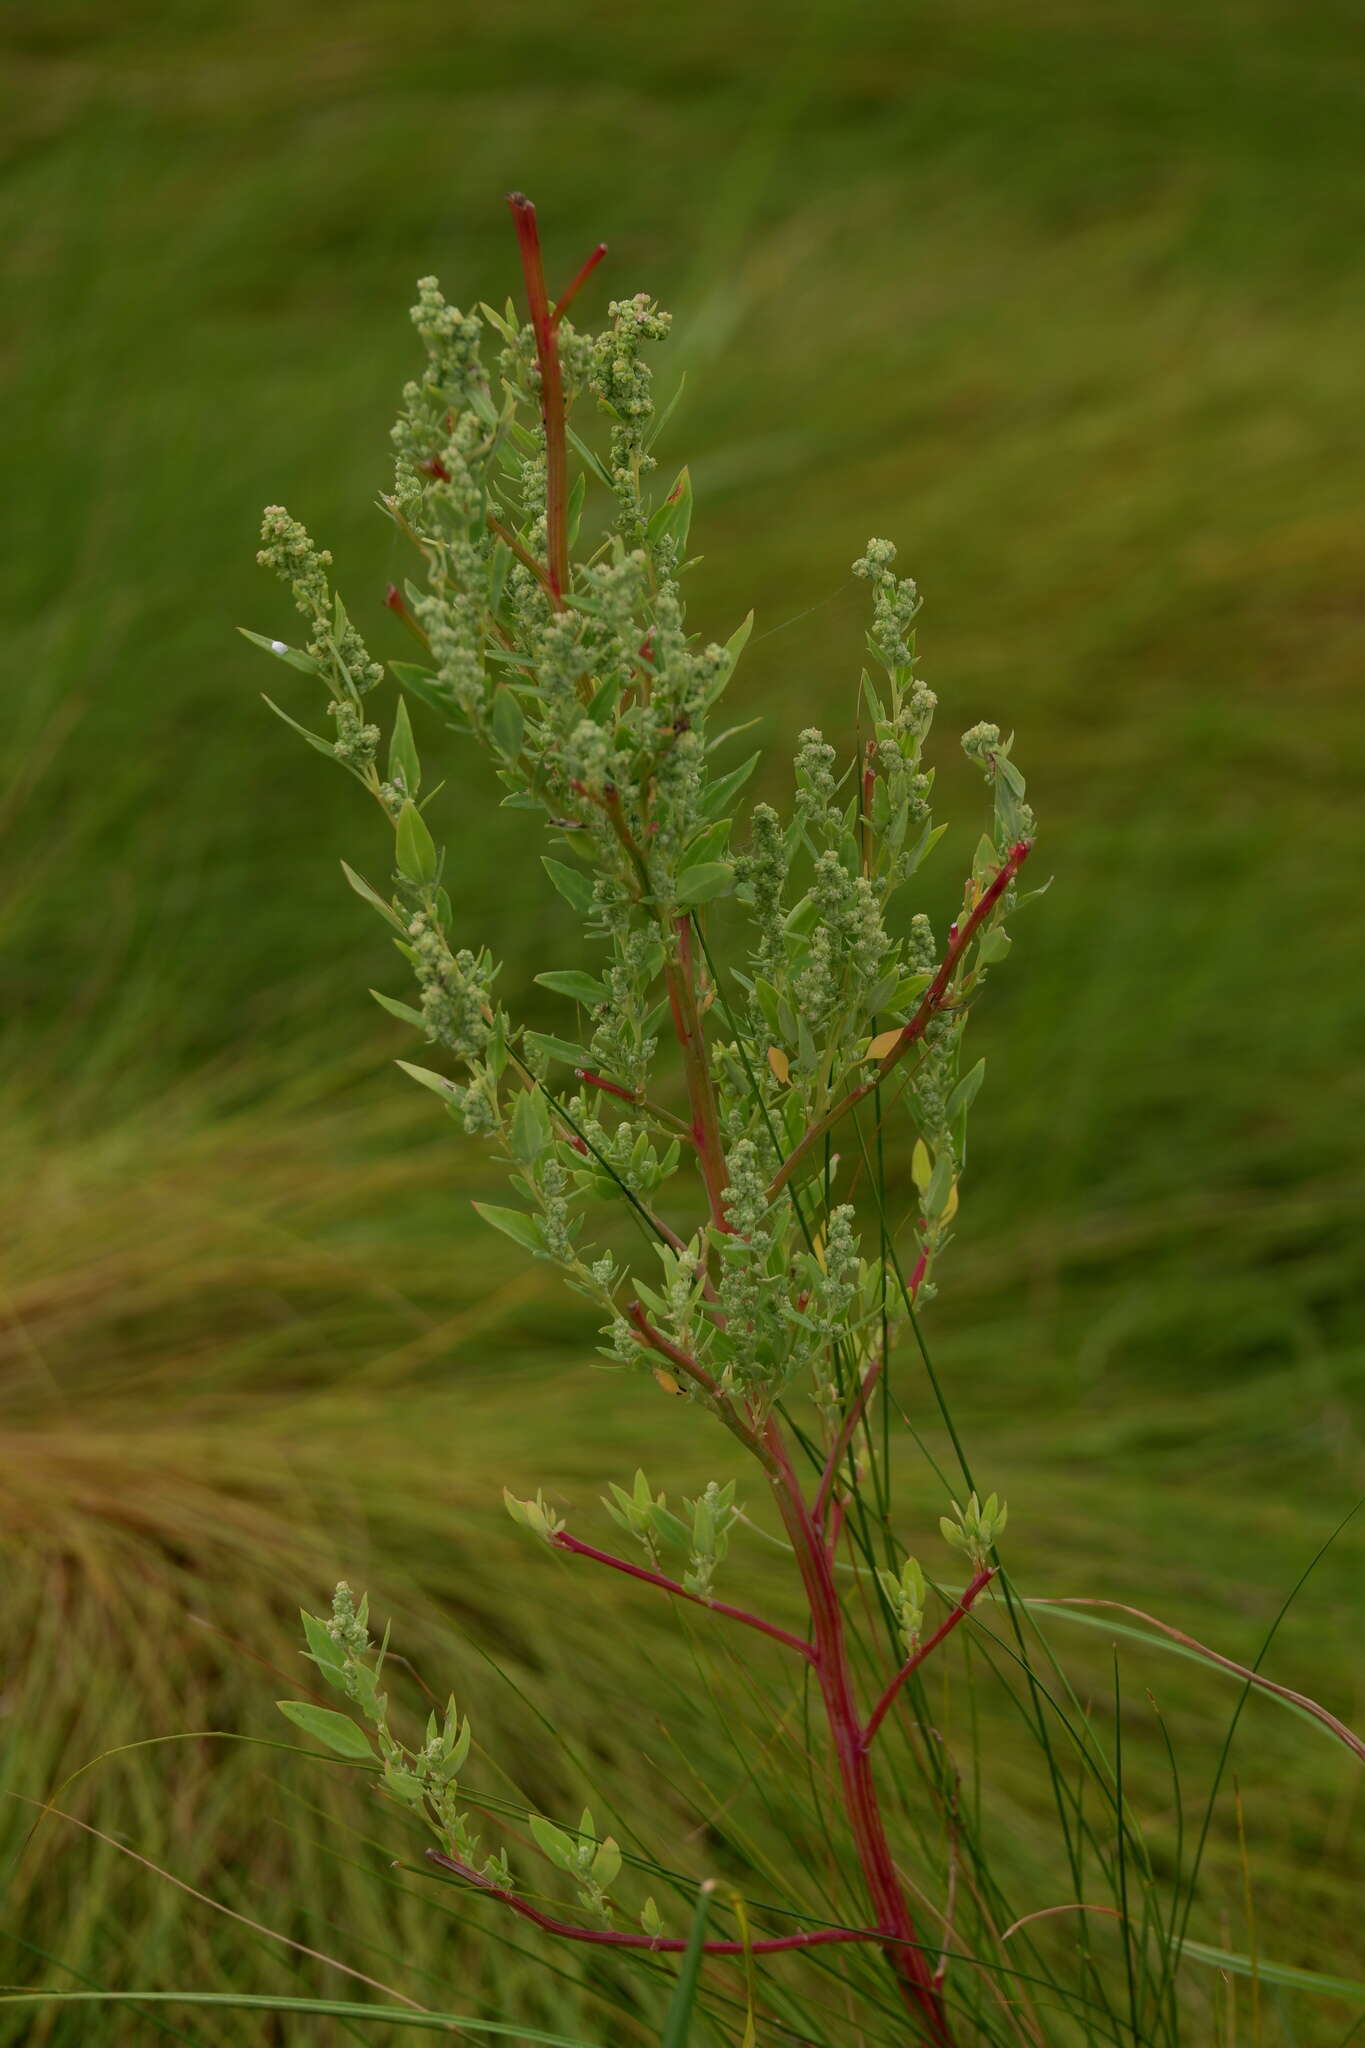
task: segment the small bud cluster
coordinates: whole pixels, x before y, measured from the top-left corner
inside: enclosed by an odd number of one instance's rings
[[[906,1557],[899,1574],[883,1568],[878,1570],[878,1580],[894,1616],[907,1658],[914,1655],[921,1641],[926,1594],[926,1584],[922,1568],[914,1557]]]
[[[897,554],[894,544],[884,539],[873,539],[868,542],[864,555],[852,566],[854,574],[873,584],[873,622],[869,637],[871,647],[888,669],[907,667],[913,662],[912,627],[921,602],[914,580],[897,578],[893,567]]]
[[[952,1501],[953,1516],[940,1518],[940,1527],[945,1540],[954,1548],[966,1554],[974,1569],[980,1571],[990,1563],[993,1551],[1007,1524],[1008,1508],[994,1492],[981,1504],[976,1493],[972,1492],[965,1508]]]
[[[494,1883],[507,1883],[507,1865],[501,1853],[480,1861],[479,1846],[459,1802],[459,1775],[468,1757],[472,1738],[468,1720],[461,1718],[452,1695],[441,1718],[431,1713],[420,1745],[406,1745],[391,1732],[388,1695],[379,1689],[387,1645],[375,1651],[368,1633],[368,1597],[357,1603],[345,1581],[336,1587],[331,1616],[325,1620],[306,1613],[302,1616],[308,1655],[326,1683],[352,1703],[374,1732],[375,1752],[352,1720],[326,1709],[289,1702],[280,1703],[293,1722],[341,1754],[362,1759],[369,1752],[380,1765],[380,1783],[390,1796],[422,1818],[446,1851],[478,1869]]]
[[[558,1827],[540,1815],[531,1815],[529,1825],[535,1842],[550,1863],[572,1877],[582,1906],[600,1923],[610,1927],[613,1917],[608,1893],[621,1872],[623,1858],[617,1842],[610,1835],[599,1839],[591,1810],[584,1809],[575,1835]]]

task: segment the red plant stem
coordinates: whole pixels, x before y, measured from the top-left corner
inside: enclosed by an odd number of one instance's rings
[[[871,1077],[850,1091],[833,1108],[809,1125],[785,1160],[766,1192],[769,1202],[775,1199],[803,1156],[844,1115],[880,1085],[945,1004],[954,975],[976,933],[1013,880],[1031,850],[1031,841],[1018,841],[961,926],[954,926],[944,959],[912,1018],[906,1023],[892,1048],[880,1059]]]
[[[863,1748],[869,1749],[886,1715],[903,1685],[943,1641],[963,1620],[980,1594],[996,1575],[996,1567],[985,1567],[976,1575],[944,1622],[906,1661],[891,1680],[874,1708],[863,1733]]]
[[[535,207],[523,193],[508,194],[519,244],[540,377],[540,406],[546,446],[546,483],[547,575],[550,598],[556,609],[564,609],[568,581],[566,404],[553,315],[547,291]]]
[[[490,1882],[470,1867],[435,1849],[425,1851],[430,1861],[455,1873],[475,1888],[496,1899],[544,1931],[581,1943],[668,1953],[684,1953],[690,1944],[686,1938],[657,1936],[605,1929],[584,1929],[544,1914],[511,1892]],[[702,1944],[704,1954],[712,1955],[766,1954],[840,1943],[876,1943],[885,1940],[884,1931],[827,1928],[746,1943],[738,1941],[709,1941]]]
[[[719,1419],[770,1471],[774,1470],[769,1453],[764,1444],[712,1376],[696,1359],[673,1343],[649,1321],[640,1302],[635,1300],[626,1305],[626,1316],[643,1344],[667,1361],[673,1369],[702,1389],[710,1400]]]
[[[568,288],[555,305],[551,316],[553,323],[557,325],[590,275],[607,253],[607,243],[599,243],[585,261]]]
[[[637,1093],[590,1070],[575,1067],[574,1072],[576,1079],[589,1086],[631,1103],[636,1103],[640,1100]]]
[[[821,1531],[805,1502],[778,1425],[771,1417],[762,1438],[777,1471],[772,1481],[774,1498],[797,1559],[810,1610],[816,1672],[839,1773],[844,1806],[876,1921],[887,1938],[884,1951],[904,2001],[936,2048],[953,2048],[941,1994],[919,1944],[915,1923],[904,1894],[886,1833],[854,1693],[841,1607],[831,1559]]]
[[[385,604],[414,636],[429,655],[431,651],[430,639],[410,610],[403,594],[395,585],[389,584],[386,589]]]
[[[823,1522],[827,1500],[836,1480],[838,1469],[867,1406],[881,1371],[882,1360],[880,1355],[874,1359],[864,1375],[858,1391],[826,1461],[810,1511],[812,1518],[817,1524]]]
[[[691,1132],[706,1193],[711,1226],[729,1235],[731,1228],[723,1203],[728,1181],[714,1088],[707,1058],[696,991],[695,965],[690,945],[690,919],[685,912],[672,920],[678,948],[676,958],[665,955],[664,976],[675,1033],[682,1056],[691,1114]]]
[[[693,1593],[680,1584],[656,1572],[588,1545],[561,1530],[549,1539],[554,1547],[585,1557],[654,1586],[678,1598],[732,1619],[771,1637],[809,1661],[814,1661],[815,1651],[810,1643],[746,1611]]]

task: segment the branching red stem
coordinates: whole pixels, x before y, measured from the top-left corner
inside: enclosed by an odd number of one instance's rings
[[[812,1520],[823,1523],[828,1498],[836,1480],[838,1469],[864,1413],[881,1371],[882,1360],[880,1355],[874,1359],[864,1375],[860,1386],[827,1459],[811,1508]]]
[[[767,1190],[768,1201],[774,1200],[810,1148],[842,1117],[881,1084],[946,1003],[954,975],[969,945],[1031,852],[1031,842],[1021,840],[1012,847],[1004,863],[982,893],[968,917],[955,929],[940,967],[911,1019],[906,1023],[892,1048],[879,1060],[870,1078],[847,1093],[836,1105],[809,1125],[785,1160]]]
[[[980,1571],[966,1589],[957,1604],[937,1630],[904,1663],[888,1685],[873,1710],[862,1736],[864,1750],[870,1748],[881,1724],[902,1686],[967,1615],[975,1601],[996,1575],[996,1567],[986,1567]]]
[[[564,609],[568,580],[567,494],[567,430],[565,397],[552,308],[547,291],[535,207],[523,193],[508,194],[519,243],[540,378],[540,406],[546,445],[546,475],[547,575],[549,592],[556,609]]]
[[[607,253],[607,243],[599,243],[585,261],[568,288],[553,308],[552,320],[556,327],[588,278]]]
[[[807,1505],[776,1418],[769,1418],[762,1437],[774,1469],[772,1484],[774,1499],[795,1554],[810,1608],[816,1673],[838,1768],[844,1807],[875,1917],[886,1932],[884,1953],[904,2002],[936,2048],[953,2048],[941,1992],[920,1949],[916,1926],[895,1865],[860,1724],[847,1649],[844,1616],[827,1544]]]
[[[635,1300],[626,1305],[626,1317],[644,1345],[666,1361],[676,1371],[699,1387],[709,1398],[719,1419],[769,1470],[773,1470],[770,1455],[761,1440],[712,1376],[696,1359],[673,1343],[650,1322],[640,1302]]]
[[[746,1611],[699,1595],[661,1574],[600,1550],[573,1537],[566,1531],[560,1531],[549,1539],[555,1547],[589,1559],[654,1586],[678,1598],[724,1616],[765,1634],[810,1661],[814,1661],[814,1648],[810,1643]]]
[[[584,1929],[545,1914],[511,1892],[492,1883],[470,1867],[440,1851],[427,1849],[428,1860],[449,1870],[480,1891],[496,1899],[544,1931],[572,1940],[595,1945],[670,1953],[684,1953],[690,1944],[686,1938],[657,1936],[605,1929]],[[883,1931],[829,1928],[744,1943],[739,1941],[704,1941],[703,1952],[710,1955],[766,1954],[840,1943],[879,1943],[887,1939]]]

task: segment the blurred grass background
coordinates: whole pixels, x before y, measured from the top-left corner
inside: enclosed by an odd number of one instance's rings
[[[984,716],[1015,728],[1055,879],[974,1028],[990,1058],[960,1236],[930,1328],[979,1470],[1012,1501],[1012,1559],[1035,1590],[1130,1597],[1236,1656],[1253,1656],[1284,1592],[1365,1483],[1359,935],[1365,307],[1361,44],[1347,0],[921,4],[424,7],[411,0],[104,7],[19,0],[6,11],[2,221],[10,307],[0,573],[8,670],[0,916],[7,1247],[1,1286],[6,1791],[32,1800],[114,1745],[191,1729],[280,1738],[271,1662],[297,1682],[292,1613],[344,1574],[371,1590],[438,1692],[452,1681],[531,1795],[570,1807],[593,1763],[685,1863],[661,1726],[722,1772],[671,1617],[525,1553],[499,1511],[498,1487],[543,1484],[583,1508],[638,1461],[690,1481],[723,1463],[707,1436],[596,1373],[579,1316],[468,1217],[488,1169],[409,1098],[388,1062],[406,1049],[363,992],[394,983],[381,930],[340,884],[337,857],[382,870],[376,821],[263,713],[260,664],[231,628],[286,629],[279,595],[252,563],[259,506],[282,499],[333,549],[350,608],[382,653],[404,654],[380,600],[399,563],[372,499],[388,480],[387,423],[414,354],[403,310],[427,270],[463,302],[514,287],[504,189],[536,197],[557,273],[606,238],[609,293],[647,287],[678,313],[663,389],[689,376],[663,452],[693,466],[696,625],[711,637],[758,610],[737,699],[760,717],[775,790],[802,724],[849,730],[865,596],[846,570],[869,533],[892,535],[925,593],[924,671],[940,695],[940,811],[957,819],[927,887],[939,914],[975,839],[975,796],[951,735]],[[342,1775],[221,1739],[115,1757],[72,1787],[65,1808],[239,1911],[429,2002],[576,2021],[602,2041],[648,2039],[649,1999],[569,1961],[548,1991],[501,1926],[471,1945],[428,1885],[392,1873]],[[348,1991],[343,1979],[198,1904],[90,1835],[5,1801],[5,1980]],[[1300,1723],[1253,1706],[1237,1749],[1266,1953],[1314,1969],[1359,1967],[1359,1774]],[[521,815],[496,811],[481,763],[452,755],[442,811],[469,931],[504,953],[509,996],[573,946]],[[1282,1630],[1268,1669],[1358,1725],[1365,1717],[1358,1530],[1328,1554]],[[1124,1665],[1205,1756],[1232,1691],[1134,1654]],[[144,2041],[172,2025],[143,2015],[0,2023],[2,2039]],[[1223,1828],[1198,1933],[1243,1946],[1237,1859]],[[174,2037],[202,2042],[316,2037],[181,2015]],[[1277,2013],[1285,2042],[1337,2042],[1350,2011]],[[1003,1757],[1025,1867],[1038,1794]],[[926,1391],[907,1371],[900,1398],[928,1426]],[[580,1770],[535,1718],[551,1702]],[[658,1710],[634,1722],[643,1661]]]

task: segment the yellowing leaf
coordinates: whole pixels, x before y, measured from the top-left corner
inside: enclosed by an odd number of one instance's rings
[[[927,1190],[932,1173],[932,1164],[928,1150],[922,1139],[917,1138],[912,1157],[912,1176],[916,1186],[922,1194]]]
[[[874,1037],[868,1045],[865,1057],[880,1060],[893,1050],[902,1037],[904,1027],[897,1026]]]
[[[790,1077],[790,1062],[787,1053],[778,1046],[769,1046],[767,1054],[767,1059],[771,1071],[781,1086],[788,1086]]]
[[[958,1183],[954,1181],[948,1197],[943,1216],[944,1222],[951,1221],[956,1214],[959,1206]]]

